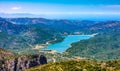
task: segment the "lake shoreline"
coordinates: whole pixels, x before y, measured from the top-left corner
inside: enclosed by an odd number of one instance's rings
[[[55,44],[49,44],[45,46],[44,48],[40,48],[44,50],[55,50],[57,53],[63,53],[66,49],[68,49],[72,43],[76,42],[81,40],[88,39],[95,36],[93,33],[92,35],[67,35],[67,37],[65,37],[65,39],[62,42],[56,43]],[[73,40],[69,40],[69,39],[73,39],[68,37],[73,37],[74,39]],[[64,41],[68,43],[64,43]],[[66,38],[68,39],[66,40]],[[63,43],[62,45],[61,43]],[[76,41],[73,41],[76,40]],[[76,36],[78,36],[76,37]],[[67,45],[66,44],[67,44]],[[66,45],[66,46],[65,45]],[[63,48],[63,49],[62,48]]]
[[[48,47],[53,45],[58,44],[62,42],[57,42],[57,43],[50,43],[51,41],[47,41],[45,44],[37,45],[33,49],[35,49],[35,50],[40,50],[40,51],[43,51],[44,50],[45,51],[51,50],[51,51],[56,51],[57,53],[63,53],[66,49],[64,51],[60,52],[56,50],[60,49],[59,47],[58,49],[54,49],[54,46],[53,49],[48,49]],[[91,35],[68,35],[65,37],[64,40],[62,41],[63,42],[66,39],[66,37],[70,36],[69,37],[74,37],[74,36],[78,36],[76,38],[80,36],[80,37],[87,37],[88,39],[90,38],[88,38],[89,37],[91,38],[91,37],[93,37],[98,34],[91,34]],[[70,48],[71,44],[78,41],[75,41],[69,44],[67,49]],[[83,39],[78,40],[79,42],[80,40],[85,40],[86,38],[83,38]],[[57,46],[56,46],[57,47]],[[52,47],[51,47],[52,48]],[[61,47],[62,48],[62,47]],[[63,49],[62,50],[63,50]]]

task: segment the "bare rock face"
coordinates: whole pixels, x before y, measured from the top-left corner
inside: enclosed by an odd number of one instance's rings
[[[39,60],[40,62],[40,64],[47,64],[47,60],[45,56],[41,55]]]
[[[22,56],[14,59],[3,61],[3,63],[0,68],[0,71],[22,71],[28,68],[33,67],[38,65],[47,64],[47,59],[44,55],[34,54],[36,55],[26,56]]]

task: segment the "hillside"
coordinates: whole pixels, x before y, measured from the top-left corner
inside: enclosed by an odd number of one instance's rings
[[[15,51],[13,50],[31,49],[35,47],[37,45],[44,44],[48,41],[52,41],[56,39],[57,39],[57,40],[53,42],[58,42],[63,40],[63,39],[60,35],[60,34],[53,29],[46,26],[47,25],[36,24],[24,25],[14,24],[5,20],[6,19],[0,18],[0,38],[1,36],[0,43],[0,47],[5,49]]]
[[[101,24],[99,23],[88,28],[90,30],[87,32],[98,33],[98,35],[93,37],[94,38],[87,39],[89,40],[83,40],[72,44],[70,48],[69,49],[68,48],[66,52],[69,52],[67,53],[73,56],[79,56],[83,57],[94,58],[100,60],[104,60],[119,59],[120,57],[120,52],[119,54],[120,46],[120,31],[119,33],[120,27],[120,22],[116,21],[110,21],[112,22],[101,23]]]
[[[93,60],[81,60],[75,61],[77,60],[73,60],[71,61],[59,62],[55,63],[47,64],[40,66],[34,67],[27,70],[25,71],[119,71],[120,69],[120,61],[119,60],[117,61],[101,62],[97,62]]]
[[[20,34],[26,30],[28,28],[25,26],[21,25],[17,25],[5,20],[6,19],[0,18],[0,32],[3,32],[9,34]]]

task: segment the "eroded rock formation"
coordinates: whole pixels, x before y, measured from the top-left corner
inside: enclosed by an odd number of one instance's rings
[[[25,56],[21,56],[17,58],[13,59],[5,60],[3,60],[1,64],[0,71],[22,71],[28,68],[33,67],[39,65],[46,64],[47,63],[47,59],[44,55],[36,54],[35,55]]]

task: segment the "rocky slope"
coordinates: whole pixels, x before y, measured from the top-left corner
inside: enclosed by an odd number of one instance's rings
[[[10,57],[13,57],[14,55],[12,52],[5,50],[1,48],[0,49],[0,60],[2,60],[6,59]]]
[[[8,51],[1,49],[0,50],[0,54],[1,52],[0,57],[0,71],[22,71],[27,69],[28,68],[39,65],[47,64],[47,58],[43,55],[38,54],[30,55],[24,55],[16,57],[15,56],[14,54]]]

